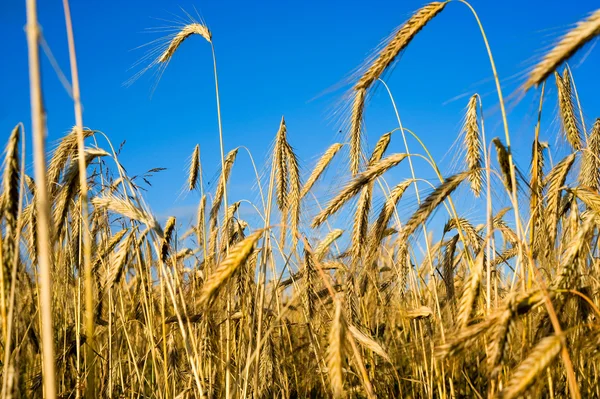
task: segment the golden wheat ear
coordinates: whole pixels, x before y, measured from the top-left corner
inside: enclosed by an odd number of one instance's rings
[[[175,52],[184,41],[192,35],[197,34],[204,38],[207,42],[212,43],[212,35],[206,26],[198,23],[193,23],[183,27],[172,39],[169,43],[168,47],[165,50],[158,58],[157,61],[160,63],[164,63],[169,61]]]
[[[523,87],[525,91],[541,83],[565,61],[578,51],[582,47],[596,36],[600,34],[600,8],[594,12],[586,19],[578,22],[576,27],[568,32],[559,42],[555,47],[551,49],[537,65],[533,69]]]
[[[192,191],[198,186],[200,173],[201,173],[200,168],[200,150],[199,145],[196,145],[193,153],[189,170],[188,177],[188,187],[189,191]]]
[[[469,178],[471,184],[471,188],[475,196],[479,197],[481,191],[483,186],[483,171],[482,166],[483,162],[482,157],[482,144],[480,136],[477,115],[477,94],[474,94],[470,100],[467,109],[465,123],[463,128],[464,134],[464,142],[466,149],[466,162],[472,172]]]
[[[392,38],[372,62],[367,65],[365,72],[353,88],[353,101],[350,118],[350,159],[351,171],[353,175],[358,174],[360,167],[361,148],[362,134],[362,123],[365,104],[368,90],[394,62],[397,57],[410,43],[419,32],[434,18],[443,10],[448,2],[433,2],[418,10],[400,27]]]
[[[210,303],[218,293],[219,290],[248,258],[252,254],[254,246],[263,233],[262,230],[250,235],[230,249],[230,251],[226,258],[218,265],[215,271],[211,274],[203,285],[199,300],[199,306],[200,308]]]

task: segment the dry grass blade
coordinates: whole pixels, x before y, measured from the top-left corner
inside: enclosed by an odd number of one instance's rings
[[[317,163],[311,174],[307,180],[302,188],[301,195],[302,199],[309,192],[328,166],[333,158],[341,148],[344,145],[340,143],[335,143],[329,147],[321,157]]]
[[[530,351],[527,357],[517,368],[513,373],[511,378],[506,385],[503,390],[499,393],[498,397],[502,399],[510,399],[520,397],[527,388],[535,382],[535,378],[549,366],[553,360],[557,357],[561,350],[562,346],[561,341],[561,336],[553,335],[544,338]]]
[[[329,345],[327,351],[327,365],[333,398],[344,398],[344,379],[343,370],[345,362],[346,332],[346,322],[343,313],[343,306],[338,298],[335,302],[335,314],[331,323],[331,327],[329,335]]]
[[[196,145],[192,157],[190,167],[188,175],[188,187],[189,191],[193,191],[197,186],[199,181],[200,171],[200,149],[199,145]]]
[[[185,26],[175,35],[173,37],[168,46],[162,54],[158,57],[157,62],[162,63],[168,62],[171,58],[180,45],[189,37],[194,34],[199,35],[205,39],[210,43],[212,43],[212,37],[211,33],[206,26],[198,23],[193,23]]]
[[[201,290],[197,307],[202,308],[211,302],[217,294],[219,290],[248,258],[252,254],[254,246],[264,232],[260,231],[252,234],[241,241],[231,248],[226,258],[220,263],[212,274],[208,277]]]
[[[572,56],[578,50],[597,35],[600,34],[600,8],[594,12],[586,19],[577,23],[576,27],[568,32],[552,50],[550,50],[538,64],[533,69],[523,87],[524,91],[534,86],[538,85],[543,81],[562,63]]]
[[[357,176],[349,183],[345,187],[337,196],[328,203],[327,207],[316,216],[312,223],[312,228],[317,227],[323,223],[328,217],[338,211],[343,205],[357,194],[364,186],[380,176],[391,168],[397,165],[405,159],[407,155],[401,153],[391,155],[380,161]]]
[[[469,168],[473,172],[469,177],[471,188],[477,198],[480,194],[483,184],[482,153],[482,147],[477,118],[477,95],[473,95],[470,100],[467,109],[466,118],[463,130],[464,130],[464,142],[466,149],[466,162]]]

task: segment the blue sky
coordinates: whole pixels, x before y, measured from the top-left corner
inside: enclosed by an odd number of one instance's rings
[[[215,179],[220,163],[210,46],[197,36],[184,43],[168,67],[153,94],[151,90],[155,80],[150,72],[127,88],[123,85],[138,69],[130,69],[147,51],[136,48],[163,35],[147,29],[175,25],[171,22],[184,16],[181,8],[195,15],[195,8],[213,32],[220,77],[225,144],[226,151],[243,144],[252,152],[259,167],[263,165],[282,114],[286,116],[290,142],[297,149],[304,173],[309,173],[317,157],[331,144],[342,139],[338,116],[350,75],[384,38],[424,2],[418,0],[353,2],[349,1],[179,1],[141,0],[118,1],[71,1],[78,57],[85,126],[104,131],[115,145],[127,141],[120,159],[131,176],[159,166],[168,169],[154,177],[146,199],[158,215],[193,213],[199,194],[180,195],[185,184],[188,159],[197,143],[201,146],[205,182]],[[415,39],[386,79],[395,97],[404,125],[418,134],[447,171],[455,168],[452,155],[446,155],[458,135],[468,97],[477,91],[483,98],[488,139],[504,135],[499,121],[498,102],[486,53],[476,23],[466,6],[453,2]],[[537,0],[492,2],[473,0],[488,35],[506,96],[514,93],[527,71],[565,30],[599,6],[597,1],[583,0],[570,3]],[[4,0],[0,5],[0,31],[4,56],[0,66],[0,137],[4,143],[14,125],[23,120],[30,136],[24,1]],[[43,66],[43,86],[48,116],[48,140],[52,144],[74,124],[72,103],[44,56]],[[509,118],[514,150],[526,171],[539,95],[536,91],[520,99],[513,97],[508,100]],[[600,65],[600,50],[587,48],[571,61],[588,126],[600,115],[597,72]],[[45,39],[61,67],[69,77],[66,35],[61,1],[41,0],[38,8]],[[380,87],[369,102],[366,120],[370,146],[382,134],[398,126],[387,95]],[[232,197],[256,200],[255,180],[245,151],[240,151],[231,181]],[[557,140],[556,93],[551,79],[541,138],[560,146]],[[388,152],[404,152],[400,136],[395,137]],[[422,167],[417,172],[428,179],[435,175]],[[329,178],[343,175],[345,171],[333,170]],[[325,192],[330,185],[318,189]]]

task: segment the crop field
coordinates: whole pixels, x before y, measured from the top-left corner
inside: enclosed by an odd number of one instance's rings
[[[576,85],[598,86],[598,81],[579,81],[569,61],[592,48],[600,29],[600,9],[592,10],[559,35],[524,74],[517,93],[504,93],[484,27],[474,8],[462,0],[430,3],[413,12],[361,67],[344,98],[345,122],[340,139],[312,160],[301,159],[292,145],[297,139],[283,116],[263,154],[253,154],[254,194],[238,196],[230,177],[242,152],[222,127],[219,79],[213,35],[206,23],[191,20],[154,52],[148,68],[165,71],[183,45],[203,55],[214,70],[214,85],[198,95],[215,97],[218,128],[219,164],[206,167],[219,172],[210,186],[203,178],[202,142],[190,149],[184,192],[199,198],[193,222],[158,218],[149,205],[139,179],[129,175],[119,159],[119,146],[98,146],[99,131],[84,126],[76,49],[87,45],[76,40],[81,21],[71,20],[68,0],[63,5],[70,63],[66,79],[70,85],[75,124],[63,122],[70,131],[56,144],[46,139],[46,115],[40,73],[42,43],[35,0],[27,0],[27,35],[31,112],[16,116],[32,127],[28,133],[21,122],[5,134],[0,205],[0,290],[2,398],[504,398],[600,398],[600,117],[587,114]],[[442,170],[427,147],[435,138],[423,137],[405,127],[388,88],[398,126],[367,146],[365,113],[375,88],[387,89],[385,80],[414,38],[444,16],[448,7],[464,7],[464,18],[475,18],[495,91],[486,97],[474,92],[461,99],[465,106],[452,170]],[[515,162],[507,115],[526,93],[536,92],[535,120],[527,137],[527,160]],[[559,152],[539,137],[546,128],[542,114],[552,114],[560,127],[555,140],[564,144]],[[485,115],[496,114],[501,137],[486,135]],[[407,172],[403,179],[389,173],[398,167]],[[338,179],[326,178],[335,164]],[[478,213],[463,212],[466,203]],[[24,147],[30,136],[33,148]]]

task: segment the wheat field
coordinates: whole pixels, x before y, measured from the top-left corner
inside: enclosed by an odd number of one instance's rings
[[[486,137],[482,97],[474,92],[465,103],[464,125],[458,139],[464,149],[457,171],[441,171],[422,140],[403,126],[382,135],[371,150],[364,145],[366,101],[413,39],[449,6],[466,6],[479,23],[475,10],[465,1],[431,3],[416,11],[362,69],[347,95],[347,140],[332,144],[313,164],[298,158],[284,117],[275,127],[264,179],[256,172],[260,201],[254,205],[261,223],[248,223],[239,210],[244,199],[234,197],[228,187],[240,148],[229,142],[221,126],[219,87],[213,33],[201,22],[181,26],[149,66],[166,69],[184,41],[190,41],[213,62],[221,163],[215,189],[203,183],[199,144],[191,152],[185,190],[198,194],[197,217],[189,228],[172,217],[161,224],[144,200],[144,193],[118,160],[118,150],[96,146],[97,131],[83,127],[75,42],[68,0],[63,1],[68,41],[75,126],[54,147],[45,141],[45,118],[40,76],[40,37],[35,0],[26,1],[32,131],[27,133],[19,122],[10,133],[4,152],[0,206],[0,289],[2,398],[397,398],[600,398],[600,141],[600,118],[586,121],[568,60],[600,33],[600,8],[572,26],[527,74],[518,92],[539,91],[539,113],[556,112],[568,153],[553,156],[548,145],[540,140],[541,116],[529,137],[532,152],[526,168],[518,167],[513,156],[504,95],[484,29],[479,24],[494,78],[504,137]],[[345,182],[325,196],[317,189],[334,160],[345,166]],[[486,221],[478,224],[459,212],[454,200],[460,191],[461,200],[476,203]],[[437,178],[426,191],[412,160],[424,158]],[[399,181],[387,172],[404,165],[410,174]],[[33,138],[33,159],[25,159],[25,134]],[[403,201],[408,195],[416,201],[415,210],[407,213]],[[409,151],[407,136],[421,144]],[[345,225],[330,222],[342,213]],[[556,98],[543,95],[550,85]]]

